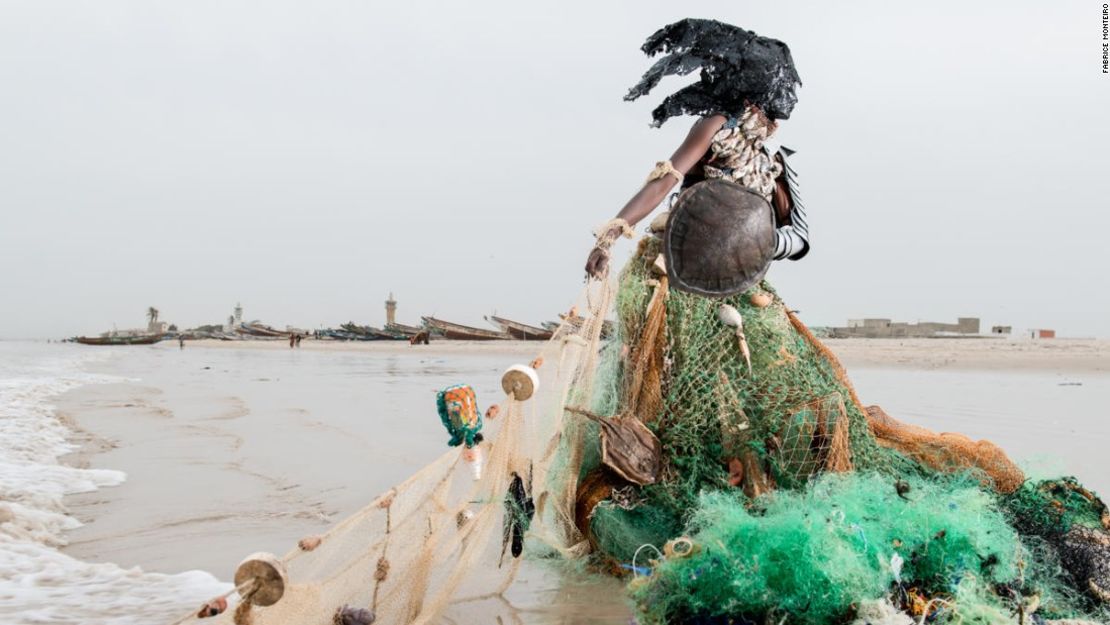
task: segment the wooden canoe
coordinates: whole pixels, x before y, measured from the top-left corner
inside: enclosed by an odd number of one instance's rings
[[[549,340],[553,335],[552,331],[492,315],[484,317],[488,322],[510,335],[513,339],[522,340]]]
[[[387,332],[389,332],[402,335],[407,338],[411,338],[422,332],[426,332],[428,330],[424,327],[395,323],[388,323],[382,328]]]
[[[402,333],[379,329],[371,326],[361,326],[351,322],[340,325],[341,330],[350,334],[354,335],[354,340],[407,340],[408,337]]]
[[[81,344],[90,345],[147,345],[156,343],[164,339],[167,334],[129,336],[85,337],[75,337],[75,341]]]
[[[467,326],[437,319],[433,317],[421,317],[429,329],[436,331],[445,338],[455,340],[503,340],[511,338],[507,333]]]
[[[579,315],[574,318],[560,312],[559,316],[569,327],[576,331],[581,328],[585,318]],[[615,329],[615,323],[611,320],[603,320],[600,337],[604,339],[611,337],[614,333]],[[551,322],[548,322],[543,325],[548,328],[549,324],[559,326]]]
[[[266,325],[258,323],[252,323],[244,322],[235,330],[240,334],[257,337],[276,338],[287,338],[294,333],[291,332],[278,330]]]

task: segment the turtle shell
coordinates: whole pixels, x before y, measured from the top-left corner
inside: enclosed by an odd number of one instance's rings
[[[681,194],[671,212],[664,235],[663,247],[670,286],[680,290],[707,296],[724,297],[745,291],[763,278],[773,258],[775,241],[775,226],[772,208],[763,197],[739,184],[721,179],[711,179],[693,185]]]

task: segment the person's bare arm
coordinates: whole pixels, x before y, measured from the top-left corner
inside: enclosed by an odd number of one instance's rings
[[[722,115],[715,115],[698,120],[694,125],[684,141],[671,157],[670,162],[674,169],[684,175],[701,159],[708,149],[713,137],[727,119]],[[625,221],[629,226],[633,226],[649,214],[666,196],[679,180],[672,174],[667,174],[645,184],[625,205],[618,213],[616,217]],[[608,248],[600,245],[592,249],[585,268],[589,277],[597,278],[603,275],[608,263]],[[621,226],[615,226],[607,233],[603,233],[602,237],[612,241],[621,235]]]

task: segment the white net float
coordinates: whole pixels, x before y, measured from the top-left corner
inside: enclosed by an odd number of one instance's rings
[[[517,364],[508,368],[502,376],[502,388],[506,394],[512,395],[514,399],[523,401],[529,399],[537,391],[539,384],[539,379],[535,370],[529,366]]]
[[[287,573],[284,565],[275,555],[264,552],[258,552],[250,555],[241,562],[236,571],[234,578],[234,582],[237,587],[249,586],[243,592],[247,593],[251,604],[262,607],[270,606],[278,602],[284,594],[288,581]],[[253,580],[253,592],[249,589]]]

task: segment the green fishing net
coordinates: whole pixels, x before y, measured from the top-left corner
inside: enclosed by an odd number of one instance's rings
[[[747,292],[721,300],[670,290],[666,304],[666,355],[662,410],[656,415],[639,415],[656,431],[662,443],[669,478],[661,485],[644,489],[652,500],[676,510],[693,510],[701,490],[727,488],[728,473],[721,459],[749,448],[757,452],[779,487],[798,487],[819,471],[827,455],[836,423],[820,417],[829,415],[828,404],[843,404],[843,414],[836,414],[847,430],[852,467],[896,474],[918,471],[916,464],[876,443],[859,408],[849,400],[850,392],[839,379],[831,363],[791,324],[784,305],[766,281]],[[617,296],[620,341],[633,346],[640,340],[653,287],[652,263],[659,252],[659,240],[648,238],[623,272]],[[751,360],[750,373],[734,329],[717,318],[721,304],[728,304],[740,311]],[[751,303],[755,294],[770,296],[771,304],[761,307]],[[610,366],[612,375],[628,377],[628,363],[623,367]]]
[[[1007,495],[998,495],[994,480],[989,452],[969,465],[914,429],[905,430],[904,448],[880,442],[838,363],[791,314],[767,282],[733,297],[713,299],[667,289],[656,266],[660,241],[647,237],[620,277],[616,301],[618,332],[602,351],[589,405],[599,414],[633,413],[658,435],[662,448],[662,471],[657,483],[641,486],[614,484],[606,499],[592,509],[586,528],[597,553],[610,570],[639,571],[630,586],[645,623],[694,623],[741,616],[757,623],[778,614],[795,623],[849,623],[863,600],[885,598],[907,611],[930,598],[929,618],[941,622],[1018,622],[1028,607],[1044,617],[1107,616],[1061,567],[1062,541],[1074,524],[1095,528],[1107,518],[1094,496],[1080,489],[1029,483]],[[604,474],[595,426],[586,425],[579,475]],[[687,558],[664,555],[668,542],[685,534],[696,548]],[[748,358],[736,329],[720,318],[722,303],[740,312]],[[951,443],[977,454],[982,443],[962,439]],[[663,332],[654,335],[652,315],[662,313]],[[645,351],[658,340],[657,356]]]
[[[688,529],[695,548],[690,556],[662,559],[649,583],[634,584],[634,595],[647,623],[668,623],[699,616],[783,614],[791,622],[818,624],[850,619],[853,605],[863,600],[882,598],[895,583],[911,584],[929,596],[950,596],[960,585],[990,585],[1015,579],[1025,551],[993,498],[971,483],[956,484],[913,479],[903,495],[886,475],[858,472],[826,475],[803,489],[782,492],[750,506],[725,493],[703,494]]]

